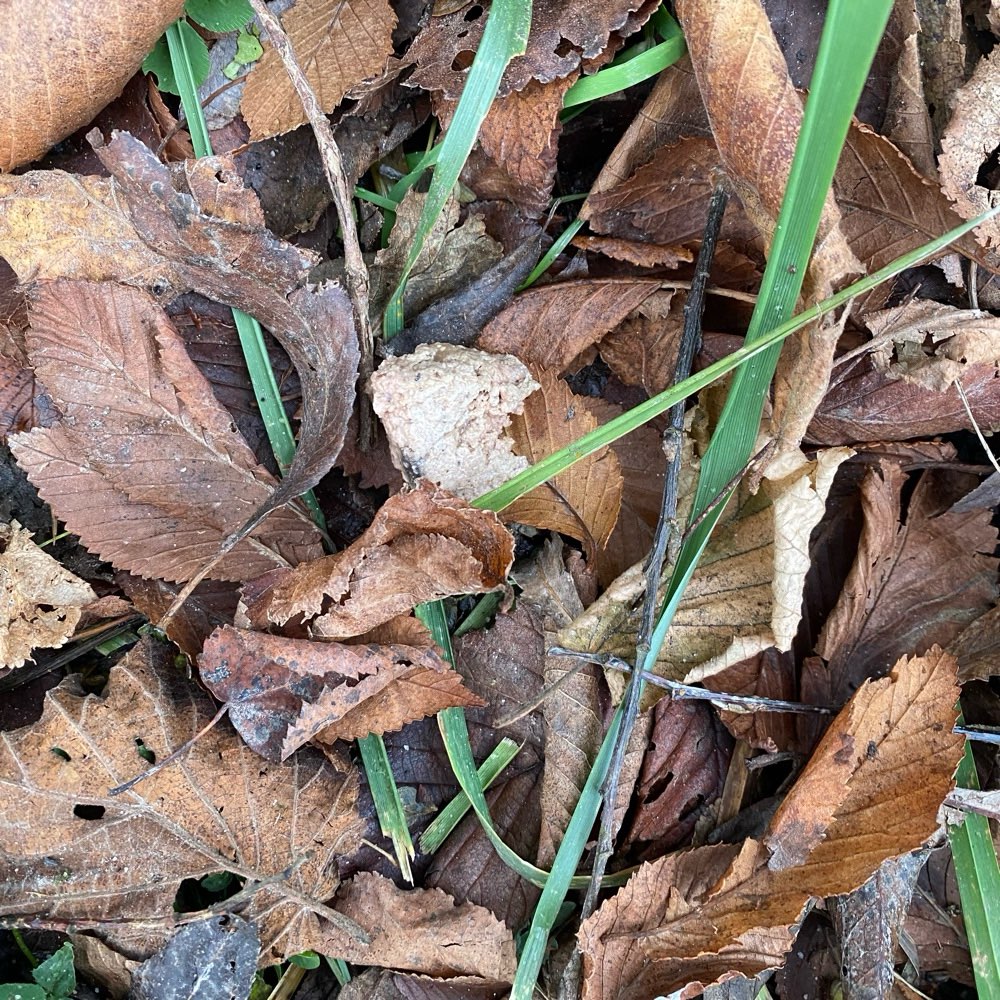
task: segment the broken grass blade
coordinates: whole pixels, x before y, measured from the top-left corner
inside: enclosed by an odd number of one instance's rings
[[[987,817],[974,813],[967,813],[964,822],[950,831],[950,841],[961,902],[962,913],[971,954],[978,995],[982,997],[1000,997],[1000,871]],[[979,784],[970,744],[966,742],[964,755],[956,774],[957,785],[967,788],[978,788]]]
[[[396,784],[393,777],[382,736],[377,734],[370,734],[357,741],[382,833],[391,840],[402,875],[412,886],[413,880],[410,862],[416,855]]]
[[[489,10],[486,26],[452,121],[441,144],[437,165],[402,273],[385,311],[383,326],[384,337],[387,341],[403,329],[402,297],[407,280],[423,246],[445,204],[475,142],[481,125],[496,95],[504,70],[513,57],[525,51],[531,20],[532,0],[495,0]]]
[[[472,502],[480,508],[500,511],[531,490],[564,471],[578,461],[610,444],[714,382],[821,316],[925,259],[938,253],[965,234],[1000,213],[1000,205],[903,256],[816,305],[811,307],[760,337],[755,343],[741,348],[681,382],[631,409],[535,464]]]
[[[553,243],[549,249],[542,257],[517,290],[521,292],[529,287],[545,272],[583,226],[585,220],[579,217],[572,221]]]
[[[502,593],[492,592],[482,596],[467,616],[454,631],[453,637],[458,638],[471,631],[478,630],[486,627],[487,623],[493,618],[504,597]]]
[[[441,811],[419,838],[422,852],[430,854],[438,850],[448,836],[459,823],[471,806],[469,799],[464,792],[459,792]],[[505,736],[482,765],[478,768],[477,775],[481,789],[485,792],[518,753],[521,747],[515,741]]]

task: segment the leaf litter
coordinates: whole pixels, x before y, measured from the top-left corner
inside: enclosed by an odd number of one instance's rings
[[[117,9],[67,13],[59,47],[23,43],[0,153],[0,212],[0,421],[6,446],[0,522],[0,697],[36,721],[0,732],[0,921],[74,935],[78,967],[102,986],[149,994],[151,976],[187,977],[200,934],[228,939],[246,997],[254,971],[308,950],[350,963],[345,996],[502,998],[539,891],[501,859],[474,814],[460,818],[441,848],[414,858],[415,889],[398,888],[351,741],[380,733],[414,838],[458,789],[435,716],[464,711],[477,765],[508,735],[521,749],[486,794],[500,836],[527,862],[551,865],[625,683],[616,661],[634,662],[650,551],[670,449],[681,449],[678,520],[683,531],[700,456],[720,410],[717,388],[691,402],[679,442],[654,421],[491,513],[476,499],[672,383],[709,198],[720,177],[734,191],[709,277],[699,365],[739,345],[756,294],[790,164],[818,28],[806,11],[777,12],[757,2],[676,5],[689,53],[647,82],[563,115],[566,92],[663,28],[655,3],[536,0],[527,50],[509,65],[460,180],[413,265],[403,301],[407,325],[366,382],[337,219],[327,191],[290,191],[324,172],[295,89],[269,40],[211,135],[219,156],[192,159],[175,103],[135,71],[180,4],[159,4],[117,31]],[[941,802],[989,810],[992,791],[955,793],[957,682],[994,676],[998,545],[986,460],[970,430],[999,428],[995,222],[788,342],[757,444],[765,457],[727,507],[657,656],[656,673],[706,688],[702,702],[650,693],[624,762],[615,811],[622,825],[610,871],[636,870],[583,920],[574,908],[556,929],[546,984],[592,1000],[669,995],[767,975],[772,996],[884,994],[896,976],[932,996],[943,980],[974,981],[953,886]],[[952,3],[896,10],[840,161],[803,296],[807,305],[981,211],[995,186],[996,62],[981,45],[1000,23],[979,10],[976,35]],[[492,10],[482,3],[437,4],[424,20],[375,0],[296,0],[280,16],[359,190],[358,219],[376,329],[417,235],[425,188],[407,176],[441,129],[454,128],[464,81]],[[279,478],[227,307],[251,312],[266,328],[281,401],[297,429],[297,457]],[[164,627],[110,649],[107,616],[140,611],[154,624],[210,563],[209,575]],[[320,510],[353,512],[337,552],[297,498],[314,487]],[[457,654],[454,668],[413,607],[444,600]],[[576,191],[585,224],[539,277],[528,273],[571,216]],[[995,694],[976,684],[962,698],[967,718],[996,722]],[[748,711],[726,695],[791,701],[822,712]],[[213,898],[204,881],[229,871],[231,898]],[[197,919],[174,908],[197,881]],[[359,432],[368,398],[380,421],[368,439]],[[58,103],[41,86],[53,72],[63,82]]]

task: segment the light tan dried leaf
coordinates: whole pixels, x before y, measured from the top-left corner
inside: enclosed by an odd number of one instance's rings
[[[532,288],[515,297],[511,303],[485,327],[477,342],[479,349],[498,354],[513,354],[527,365],[561,372],[584,350],[594,344],[616,327],[629,313],[657,290],[661,283],[658,279],[628,279],[612,278],[559,282]]]
[[[298,0],[281,18],[298,63],[313,90],[324,114],[332,112],[351,88],[380,72],[392,51],[392,33],[398,20],[387,0]],[[265,39],[263,55],[251,70],[244,86],[240,109],[250,129],[250,142],[289,132],[307,121],[301,102],[276,51]]]
[[[314,633],[331,639],[360,635],[424,602],[457,594],[478,593],[503,588],[513,557],[513,540],[493,513],[473,508],[455,496],[426,485],[388,499],[364,534],[344,551],[269,576],[267,589],[251,604],[250,619],[264,627],[270,622],[284,623],[295,615],[318,616],[310,623]]]
[[[602,449],[515,501],[501,512],[506,519],[561,532],[582,541],[590,559],[608,542],[619,514],[623,483],[618,460],[611,449]],[[523,414],[514,417],[508,433],[515,444],[515,449],[531,463],[537,462],[597,427],[597,421],[567,385],[551,369],[538,372],[540,388],[525,401]]]
[[[682,989],[682,997],[694,997],[707,986],[733,974],[752,975],[781,964],[792,943],[794,929],[810,899],[846,893],[865,881],[883,860],[914,850],[937,830],[937,810],[950,788],[963,745],[953,732],[957,689],[954,660],[936,647],[925,656],[899,661],[888,678],[863,685],[836,719],[769,828],[764,842],[701,848],[644,865],[628,884],[584,923],[579,934],[585,967],[584,1000],[614,996],[622,1000],[640,1000]],[[768,843],[776,848],[780,836],[782,848],[769,859]],[[803,859],[789,867],[780,866],[795,857]]]
[[[439,889],[401,890],[389,880],[371,871],[354,876],[338,893],[337,909],[369,929],[372,935],[371,958],[364,963],[439,977],[473,975],[508,983],[512,981],[516,964],[512,932],[485,908],[469,903],[456,904],[455,900]]]
[[[409,482],[423,477],[471,501],[524,469],[529,465],[524,457],[514,454],[505,432],[513,413],[521,412],[525,399],[538,387],[527,368],[515,357],[488,353],[455,345],[434,344],[418,346],[412,354],[385,360],[371,380],[373,407],[385,426],[393,462]]]
[[[117,0],[96,7],[57,0],[13,0],[5,6],[6,27],[0,69],[4,82],[0,103],[0,169],[3,173],[41,157],[50,147],[87,123],[120,93],[164,30],[182,14],[183,0],[162,0],[140,4]]]
[[[71,637],[81,616],[83,607],[97,598],[90,585],[67,570],[32,541],[31,534],[15,520],[0,527],[0,653],[0,667],[22,666],[34,648],[59,648]]]
[[[45,282],[35,291],[26,343],[35,370],[65,416],[58,425],[11,437],[11,449],[42,495],[89,548],[122,570],[176,582],[188,579],[215,554],[223,540],[268,501],[275,481],[259,464],[188,354],[173,325],[148,294],[128,286],[85,282]],[[284,508],[262,524],[212,571],[220,579],[240,580],[320,554],[317,529],[302,513]]]
[[[213,717],[216,705],[175,665],[170,646],[146,638],[113,668],[105,696],[84,695],[71,679],[47,694],[43,718],[29,727],[0,735],[0,826],[6,863],[19,872],[17,880],[0,882],[0,912],[7,918],[100,925],[104,939],[118,948],[127,943],[132,957],[149,957],[174,927],[173,899],[182,880],[224,870],[267,881],[250,900],[248,916],[259,925],[265,960],[273,961],[306,948],[327,951],[334,944],[356,958],[367,949],[322,904],[338,888],[337,858],[359,846],[364,824],[356,809],[358,776],[338,772],[318,754],[300,754],[289,765],[264,764],[224,722],[197,740],[177,765],[161,770],[118,798],[108,790],[150,767],[137,750],[138,740],[160,759],[181,746]],[[129,921],[147,921],[139,932],[128,930]]]
[[[891,77],[889,93],[886,100],[886,113],[882,131],[910,160],[925,177],[935,179],[937,172],[935,141],[926,95],[920,55],[921,27],[913,1],[894,6],[892,17],[898,22],[898,28],[903,37],[894,72]]]

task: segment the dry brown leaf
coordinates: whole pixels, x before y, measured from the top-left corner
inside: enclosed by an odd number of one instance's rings
[[[322,904],[338,888],[337,857],[357,848],[364,827],[355,805],[358,792],[357,775],[339,773],[318,754],[301,753],[288,765],[265,764],[223,722],[196,741],[179,763],[148,778],[120,797],[111,796],[108,790],[150,767],[138,751],[144,747],[161,759],[189,739],[215,715],[215,704],[176,667],[170,646],[146,638],[112,669],[105,697],[82,694],[72,678],[47,694],[43,718],[28,728],[3,734],[0,746],[0,823],[6,863],[19,873],[17,880],[0,883],[0,914],[57,925],[96,923],[106,941],[142,959],[164,942],[174,924],[173,902],[181,880],[229,870],[255,880],[268,880],[251,899],[247,915],[259,925],[265,960],[274,961],[307,948],[324,951],[344,947],[355,961],[366,950]],[[142,921],[141,929],[129,928],[130,921]],[[220,762],[225,762],[225,780],[220,780]]]
[[[554,283],[530,289],[515,297],[511,304],[490,322],[477,340],[477,348],[497,354],[513,354],[527,365],[561,372],[584,350],[597,342],[620,323],[629,313],[660,287],[659,279],[623,279],[611,278]]]
[[[513,414],[521,411],[524,401],[538,386],[526,367],[513,356],[497,355],[455,345],[434,344],[418,346],[412,354],[385,360],[371,380],[373,407],[385,426],[393,462],[410,482],[423,477],[471,501],[528,467],[527,459],[514,453],[504,432]]]
[[[361,635],[424,602],[457,594],[478,593],[503,588],[513,557],[513,540],[493,513],[476,509],[444,491],[426,486],[389,498],[364,534],[344,551],[302,565],[292,570],[269,575],[267,590],[253,601],[249,615],[256,624],[282,623],[299,614],[315,618],[310,624],[315,634],[333,639]]]
[[[959,663],[959,677],[964,682],[971,679],[987,679],[1000,671],[1000,605],[978,618],[965,628],[948,646],[948,651],[956,657]]]
[[[397,19],[387,0],[297,0],[281,19],[298,62],[324,113],[332,112],[351,88],[380,72],[392,51],[392,35]],[[278,54],[265,39],[263,55],[250,71],[244,86],[240,109],[250,129],[250,142],[292,131],[307,121],[301,102]]]
[[[436,652],[428,636],[423,646],[381,643],[347,644],[314,642],[231,628],[220,628],[210,636],[199,659],[199,674],[211,693],[230,705],[228,716],[247,744],[269,760],[283,760],[311,740],[332,744],[336,739],[355,740],[368,734],[399,730],[406,724],[452,706],[470,707],[483,703],[463,686],[461,678]]]
[[[952,110],[951,118],[941,138],[941,151],[939,166],[942,190],[952,200],[959,215],[966,219],[971,219],[996,205],[992,183],[979,183],[981,171],[992,156],[1000,123],[997,110],[1000,105],[1000,61],[983,55],[968,81],[948,95],[948,105]],[[982,243],[995,248],[1000,240],[1000,228],[995,217],[976,229],[976,235]]]
[[[471,975],[507,982],[512,981],[516,965],[513,937],[510,930],[485,909],[470,903],[456,904],[452,898],[438,889],[401,890],[388,879],[373,873],[361,873],[346,883],[338,893],[336,909],[369,929],[372,937],[371,958],[363,963],[440,977]]]
[[[619,326],[601,340],[599,347],[601,356],[616,375],[626,384],[642,386],[649,395],[657,394],[673,384],[684,319],[684,298],[668,291],[657,291],[632,312]]]
[[[817,644],[816,651],[827,660],[834,683],[831,700],[838,704],[865,678],[882,675],[904,650],[924,650],[934,643],[947,644],[957,637],[961,630],[992,607],[998,595],[996,575],[998,562],[993,556],[998,531],[990,525],[990,511],[948,512],[954,492],[945,476],[929,472],[922,477],[909,501],[904,525],[900,525],[901,493],[906,479],[895,463],[884,461],[870,471],[861,487],[865,521],[855,563]]]
[[[0,199],[6,222],[0,229],[0,251],[24,282],[65,277],[118,281],[147,288],[164,301],[192,289],[214,300],[253,313],[286,349],[299,375],[305,400],[295,460],[266,505],[273,509],[315,485],[332,466],[343,441],[352,407],[359,351],[347,294],[337,286],[306,289],[307,278],[318,257],[277,239],[265,229],[257,197],[244,187],[229,158],[206,157],[168,168],[135,138],[120,132],[106,145],[92,133],[97,155],[114,179],[79,178],[55,170],[0,178]]]
[[[644,865],[623,889],[584,923],[579,934],[585,969],[584,1000],[613,996],[623,1000],[643,1000],[680,989],[682,997],[694,997],[706,986],[734,974],[751,975],[780,965],[793,940],[793,931],[810,899],[845,893],[866,880],[882,861],[915,849],[937,830],[937,814],[962,751],[961,738],[953,734],[957,689],[954,659],[935,648],[924,657],[900,660],[888,678],[865,684],[836,719],[771,825],[764,842],[701,848]],[[769,859],[766,844],[775,845],[780,835],[783,853]],[[803,864],[780,868],[782,858],[803,857]],[[828,816],[826,827],[817,831],[813,816]]]
[[[960,381],[973,365],[1000,365],[1000,319],[984,311],[973,309],[959,309],[942,303],[918,299],[900,306],[865,315],[865,323],[873,334],[875,367],[891,376],[941,393]]]
[[[71,573],[32,541],[31,534],[15,520],[7,525],[0,525],[0,654],[0,667],[22,666],[34,648],[59,648],[71,637],[81,616],[83,607],[97,599],[95,593],[88,584]]]
[[[685,262],[690,262],[695,258],[692,251],[679,246],[634,241],[611,237],[587,235],[577,235],[571,240],[571,244],[579,249],[601,254],[610,258],[627,262],[643,268],[663,267],[674,268]]]
[[[561,532],[582,541],[590,559],[608,542],[619,514],[623,482],[617,457],[611,449],[603,449],[576,463],[569,469],[516,500],[502,511],[504,519]],[[597,421],[567,385],[551,370],[537,372],[540,388],[525,401],[523,414],[514,417],[508,433],[517,451],[533,464],[596,428]]]
[[[232,426],[232,420],[190,358],[170,321],[148,294],[128,286],[85,282],[47,282],[38,287],[31,309],[32,327],[26,338],[31,363],[64,415],[59,425],[11,437],[11,449],[42,495],[85,545],[120,569],[174,582],[189,579],[214,555],[222,542],[268,500],[276,484]],[[262,524],[212,571],[220,579],[240,580],[320,554],[318,531],[304,514],[284,508]]]
[[[15,0],[5,6],[6,26],[2,60],[3,94],[0,103],[0,171],[6,172],[37,159],[53,145],[92,120],[97,113],[120,94],[158,38],[182,14],[183,0],[157,0],[153,3],[136,4],[120,0],[95,7],[56,0],[45,0],[41,3]]]
[[[612,0],[596,5],[584,0],[535,0],[526,52],[512,60],[501,81],[499,95],[504,97],[513,91],[522,91],[531,79],[546,83],[565,77],[580,67],[584,60],[592,60],[605,54],[614,32],[626,36],[641,27],[654,11],[656,5],[638,0]],[[448,100],[459,100],[473,55],[477,51],[485,26],[487,9],[475,4],[433,19],[420,33],[406,56],[404,64],[417,66],[407,83],[431,91],[440,91]]]

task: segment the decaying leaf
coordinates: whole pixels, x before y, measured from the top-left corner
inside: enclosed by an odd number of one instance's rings
[[[562,532],[581,541],[591,559],[606,545],[616,523],[621,505],[622,479],[618,459],[610,449],[603,449],[575,463],[570,469],[509,504],[502,512],[505,519]],[[514,417],[508,432],[515,443],[515,450],[533,464],[596,428],[598,422],[554,371],[544,370],[537,373],[540,388],[525,400],[523,413]]]
[[[936,647],[925,656],[899,661],[888,678],[866,683],[834,721],[806,769],[775,816],[763,841],[701,848],[669,856],[642,867],[630,882],[583,924],[579,937],[584,956],[584,999],[640,1000],[681,989],[683,998],[697,996],[703,988],[735,973],[749,976],[781,964],[793,940],[793,931],[810,899],[844,893],[866,880],[882,861],[919,847],[937,828],[937,815],[961,753],[961,738],[952,733],[957,693],[955,660]]]
[[[270,760],[283,760],[311,739],[332,744],[336,739],[353,740],[374,732],[394,731],[415,720],[454,706],[468,707],[482,703],[462,685],[462,679],[434,649],[428,634],[422,646],[393,643],[345,645],[290,638],[224,627],[211,635],[198,662],[201,679],[216,697],[230,704],[228,716],[247,744]]]
[[[4,9],[8,21],[1,63],[5,83],[0,103],[0,171],[6,172],[37,159],[56,143],[87,123],[122,91],[166,27],[182,14],[183,0],[158,0],[138,5],[120,0],[95,7],[56,0],[45,0],[41,3],[15,0]]]
[[[310,947],[323,953],[342,948],[357,956],[366,948],[348,924],[322,905],[338,888],[337,857],[357,847],[364,827],[356,810],[357,776],[338,772],[318,754],[301,753],[287,765],[265,764],[223,723],[200,738],[177,765],[163,769],[116,798],[108,790],[150,767],[140,749],[163,758],[193,736],[215,713],[214,704],[176,667],[170,647],[145,638],[112,671],[105,697],[82,694],[71,678],[48,694],[42,719],[28,728],[3,734],[0,746],[0,824],[5,861],[19,878],[0,883],[0,914],[54,925],[96,923],[106,941],[136,957],[148,957],[168,936],[174,925],[173,899],[182,880],[226,870],[265,882],[244,913],[258,924],[264,957],[274,960]],[[220,780],[219,761],[225,761],[229,780]]]
[[[251,602],[250,619],[263,627],[272,621],[282,623],[301,613],[313,619],[309,624],[314,633],[331,639],[361,635],[424,602],[456,594],[477,593],[503,588],[513,557],[513,540],[493,513],[473,508],[457,497],[426,485],[390,498],[377,513],[371,526],[359,539],[342,552],[305,563],[295,569],[269,574],[265,589]]]
[[[487,325],[476,343],[480,349],[498,354],[513,354],[527,365],[561,372],[583,351],[616,327],[634,309],[659,288],[661,281],[654,279],[590,279],[577,281],[554,283],[530,289],[517,296],[510,305]]]
[[[225,538],[268,502],[276,482],[258,463],[187,353],[171,322],[147,293],[122,285],[86,282],[48,282],[40,285],[33,299],[27,345],[30,360],[64,416],[58,425],[11,437],[11,449],[44,498],[87,546],[117,567],[144,576],[179,582],[190,578],[214,555]],[[270,569],[319,555],[319,533],[304,514],[284,508],[262,524],[212,571],[221,579],[245,580]]]
[[[97,599],[89,584],[75,576],[32,541],[31,535],[16,520],[7,525],[0,525],[0,649],[0,667],[20,667],[35,648],[59,648],[71,637],[81,616],[83,607]]]
[[[339,286],[304,287],[317,257],[276,238],[265,229],[256,196],[244,187],[229,159],[207,157],[168,168],[134,137],[118,132],[106,146],[94,132],[91,139],[112,180],[84,179],[55,170],[0,178],[0,202],[5,212],[5,225],[0,228],[0,251],[24,282],[65,277],[118,281],[150,289],[158,298],[169,299],[189,289],[255,315],[286,349],[301,379],[304,405],[295,461],[258,515],[284,503],[315,485],[333,464],[342,444],[353,403],[353,389],[360,355],[348,297]]]
[[[538,384],[520,361],[510,355],[495,355],[455,345],[435,344],[418,346],[411,355],[387,359],[371,379],[373,407],[386,427],[393,462],[409,481],[425,478],[471,501],[526,468],[529,461],[514,453],[504,430]]]
[[[298,0],[281,19],[298,62],[325,113],[332,112],[351,88],[379,72],[392,51],[392,32],[396,25],[396,17],[387,0]],[[307,121],[300,100],[276,51],[265,39],[265,53],[251,70],[245,84],[240,108],[250,128],[250,140],[254,141],[288,132]]]

